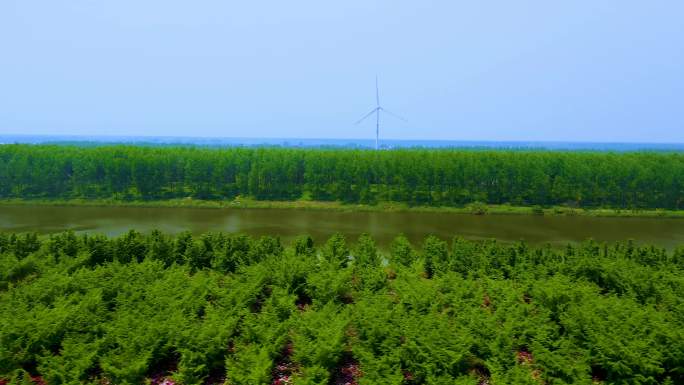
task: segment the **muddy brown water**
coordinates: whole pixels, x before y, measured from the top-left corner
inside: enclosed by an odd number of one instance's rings
[[[119,235],[131,229],[145,232],[156,229],[172,233],[188,230],[197,234],[212,231],[219,231],[256,235],[278,235],[286,242],[300,234],[309,234],[320,244],[336,231],[353,240],[364,232],[371,234],[382,249],[386,248],[395,236],[402,233],[417,244],[429,233],[445,239],[461,236],[467,239],[496,239],[507,242],[523,240],[533,245],[562,245],[592,238],[598,241],[612,242],[630,239],[671,249],[684,243],[684,219],[660,218],[621,218],[574,216],[488,215],[481,216],[465,214],[422,212],[348,212],[278,209],[220,209],[55,206],[0,206],[0,232],[24,232],[33,231],[45,234],[71,229],[77,232],[101,233],[111,236]]]

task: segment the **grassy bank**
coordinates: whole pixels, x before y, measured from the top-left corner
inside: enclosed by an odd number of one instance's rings
[[[632,210],[605,208],[574,208],[558,206],[548,207],[517,206],[509,205],[496,205],[476,203],[460,207],[438,206],[410,206],[404,203],[392,202],[382,202],[373,205],[363,204],[348,204],[336,201],[315,201],[307,200],[285,201],[274,201],[256,200],[249,198],[237,198],[233,200],[200,200],[189,198],[183,199],[159,200],[144,201],[140,200],[128,201],[112,199],[0,199],[0,205],[82,206],[147,207],[224,209],[277,209],[320,210],[356,212],[435,212],[478,215],[522,215],[567,216],[616,217],[647,217],[684,218],[684,210],[644,209]]]

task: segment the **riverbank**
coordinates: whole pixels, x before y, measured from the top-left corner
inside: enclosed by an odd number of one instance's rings
[[[674,210],[654,209],[634,210],[603,208],[574,208],[558,206],[543,208],[539,207],[504,205],[496,205],[476,203],[461,207],[439,206],[410,206],[403,203],[393,202],[382,202],[374,205],[362,204],[349,204],[338,202],[299,200],[293,201],[274,201],[256,200],[249,198],[239,198],[232,200],[200,200],[189,198],[179,199],[143,201],[129,201],[110,199],[0,199],[0,205],[8,206],[29,205],[52,206],[83,206],[146,207],[195,208],[218,209],[282,209],[305,210],[321,210],[351,212],[435,212],[460,214],[483,215],[493,214],[502,215],[584,216],[599,217],[647,217],[684,218],[684,210]]]

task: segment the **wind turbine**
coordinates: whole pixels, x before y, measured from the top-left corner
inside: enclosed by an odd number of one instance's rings
[[[379,148],[379,140],[380,118],[380,113],[383,112],[388,114],[402,121],[407,122],[407,120],[393,113],[382,107],[381,108],[379,97],[378,77],[376,75],[376,107],[363,117],[354,124],[358,125],[359,124],[372,115],[376,113],[376,134],[375,149],[378,150]]]

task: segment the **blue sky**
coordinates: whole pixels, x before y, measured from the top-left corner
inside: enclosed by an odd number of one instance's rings
[[[374,106],[374,75],[380,75],[381,99],[385,107],[409,119],[408,124],[389,118],[384,119],[381,136],[400,139],[612,141],[684,142],[684,1],[583,0],[563,1],[388,1],[350,0],[335,2],[318,1],[120,0],[4,0],[0,2],[0,133],[259,137],[370,138],[375,135],[372,121],[356,126],[352,123]]]

